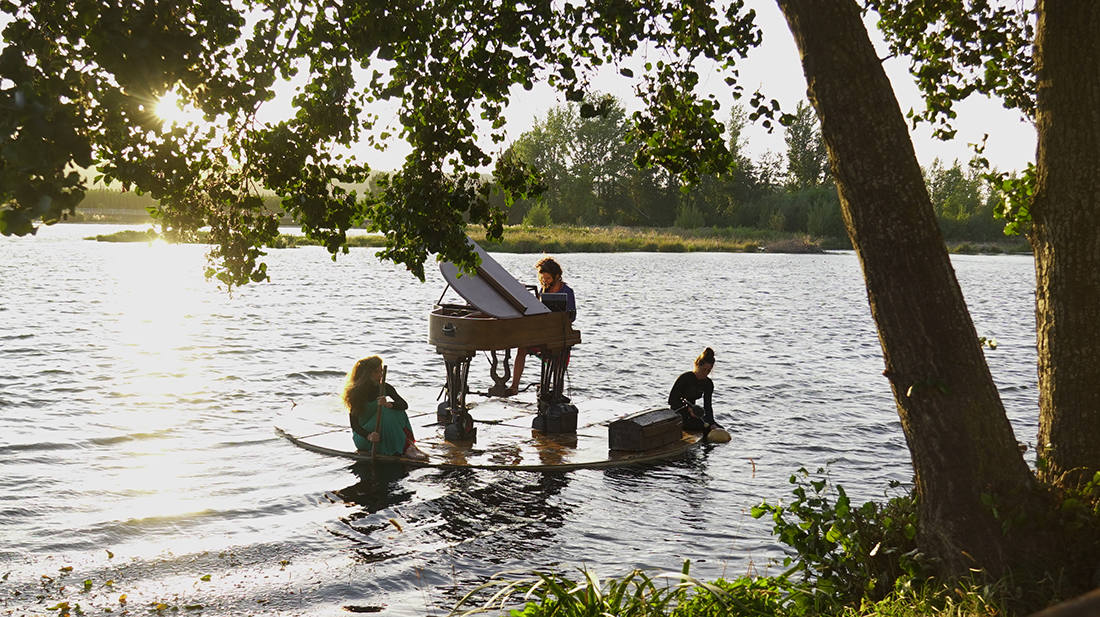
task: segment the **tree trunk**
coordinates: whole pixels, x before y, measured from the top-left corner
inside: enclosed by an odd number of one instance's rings
[[[960,575],[975,567],[998,577],[1010,568],[1015,551],[991,505],[1003,512],[1024,496],[1031,497],[1034,480],[1020,453],[956,279],[898,103],[861,20],[859,8],[853,0],[778,0],[800,51],[810,99],[820,120],[849,235],[862,265],[872,315],[876,323],[889,379],[911,455],[920,510],[919,542],[926,553],[939,559],[943,575]]]
[[[1070,488],[1100,470],[1100,268],[1100,116],[1100,2],[1039,1],[1036,45],[1038,150],[1037,157],[1037,187],[1031,210],[1033,225],[1031,239],[1035,255],[1040,417],[1038,444],[1041,478]]]

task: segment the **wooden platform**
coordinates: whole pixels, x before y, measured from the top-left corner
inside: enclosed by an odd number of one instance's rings
[[[399,461],[419,467],[498,469],[541,471],[615,467],[670,458],[683,453],[701,441],[700,433],[684,432],[680,440],[653,450],[637,452],[615,452],[608,449],[608,423],[639,410],[625,410],[620,406],[604,404],[593,410],[594,401],[579,402],[580,413],[577,435],[545,435],[530,429],[535,412],[534,404],[504,399],[487,399],[471,409],[477,429],[477,442],[471,445],[456,445],[443,440],[443,426],[437,425],[435,412],[410,412],[409,417],[415,433],[418,447],[429,455],[428,462],[380,455],[375,460]],[[298,446],[318,453],[364,461],[372,460],[370,453],[355,451],[349,426],[333,421],[347,416],[334,409],[322,423],[312,419],[308,413],[287,413],[276,421],[276,432]]]

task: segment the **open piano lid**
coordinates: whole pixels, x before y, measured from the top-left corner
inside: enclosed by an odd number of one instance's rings
[[[548,308],[496,261],[479,245],[471,239],[466,238],[480,257],[481,263],[475,274],[467,273],[459,276],[460,269],[451,262],[440,263],[440,270],[445,280],[467,302],[481,311],[495,318],[506,319],[551,312]]]

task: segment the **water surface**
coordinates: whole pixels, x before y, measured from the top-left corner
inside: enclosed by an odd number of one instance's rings
[[[445,288],[436,268],[422,284],[400,267],[376,261],[372,249],[354,249],[335,263],[318,247],[272,251],[267,259],[273,281],[227,293],[203,278],[204,247],[97,243],[81,239],[119,227],[63,225],[42,229],[35,238],[0,238],[0,577],[0,607],[15,614],[45,612],[40,589],[62,586],[86,611],[119,610],[119,594],[133,607],[202,605],[205,614],[346,614],[345,606],[396,616],[444,614],[460,596],[499,570],[591,567],[606,577],[635,568],[678,569],[686,558],[702,578],[773,572],[782,549],[748,510],[762,500],[786,499],[793,471],[823,467],[858,500],[878,499],[912,475],[855,255],[687,254],[570,254],[558,256],[577,295],[583,343],[573,351],[566,386],[584,414],[584,400],[610,399],[641,410],[665,399],[668,387],[706,345],[716,349],[716,412],[733,436],[731,444],[703,447],[678,460],[632,468],[558,473],[410,470],[398,465],[358,465],[298,449],[273,434],[272,419],[296,405],[328,406],[338,418],[343,377],[357,358],[376,353],[388,360],[389,378],[416,410],[433,410],[444,378],[443,363],[427,343],[427,313]],[[1032,259],[1028,256],[958,256],[953,260],[980,335],[997,338],[999,347],[987,355],[1020,442],[1034,443],[1036,411]],[[535,255],[498,254],[497,259],[522,281],[533,284]],[[470,387],[487,387],[487,361],[476,358]]]

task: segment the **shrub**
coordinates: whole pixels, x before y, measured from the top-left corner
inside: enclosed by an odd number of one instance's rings
[[[88,239],[93,239],[99,242],[113,242],[117,243],[132,242],[152,242],[161,236],[152,228],[147,230],[124,230],[105,235],[98,235]]]
[[[750,511],[755,519],[770,513],[774,523],[773,532],[781,542],[794,549],[796,556],[786,558],[787,575],[801,572],[806,593],[796,599],[801,603],[817,603],[855,602],[861,598],[880,599],[892,590],[899,579],[922,575],[921,559],[915,543],[917,514],[916,501],[912,492],[891,499],[883,506],[870,501],[854,508],[842,486],[832,486],[827,478],[812,479],[804,468],[790,478],[795,498],[789,505],[763,503]]]
[[[678,210],[673,226],[682,229],[693,229],[705,226],[705,218],[702,212],[693,205],[687,204],[681,206]]]
[[[549,227],[552,223],[550,207],[546,202],[540,202],[530,208],[523,218],[523,225],[529,227]]]

